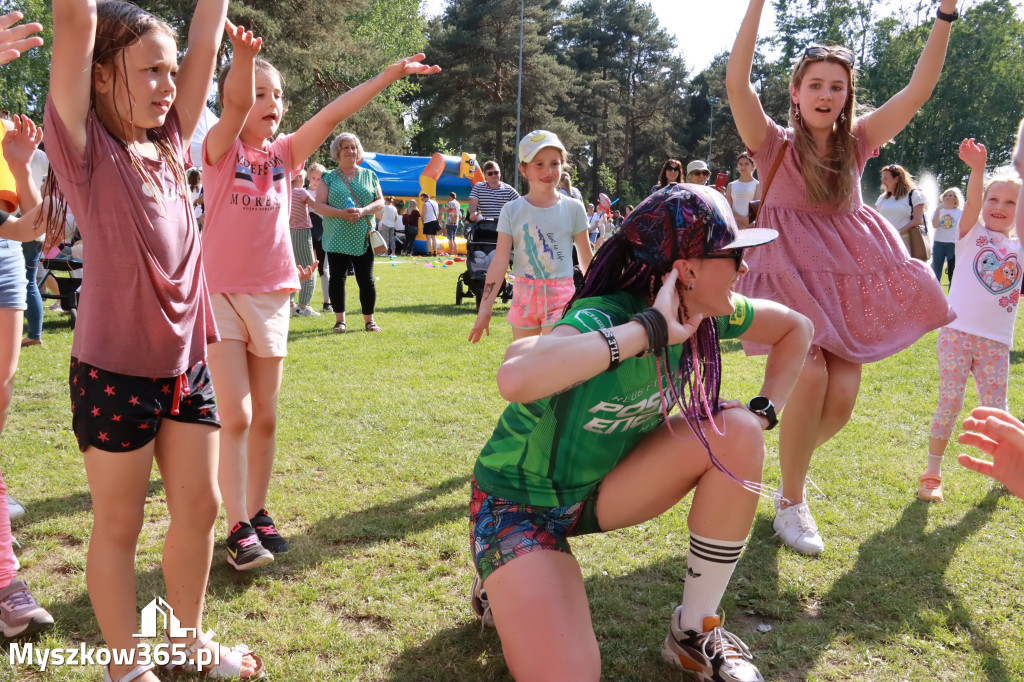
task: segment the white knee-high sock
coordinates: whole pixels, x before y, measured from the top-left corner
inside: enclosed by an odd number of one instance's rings
[[[684,588],[681,613],[678,624],[683,630],[703,631],[703,619],[707,616],[715,615],[735,567],[745,545],[745,541],[731,541],[706,538],[691,533],[687,563],[687,575]]]

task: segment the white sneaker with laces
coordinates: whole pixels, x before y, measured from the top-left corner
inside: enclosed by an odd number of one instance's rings
[[[663,659],[673,667],[694,673],[701,682],[765,682],[763,678],[752,662],[752,654],[739,637],[723,628],[721,619],[717,616],[706,616],[703,620],[703,633],[692,630],[683,631],[680,626],[681,606],[674,612],[670,631],[663,645],[662,651]]]
[[[8,494],[7,499],[10,520],[14,520],[20,518],[25,515],[25,507],[15,498]]]
[[[823,551],[824,545],[816,524],[810,512],[807,504],[804,502],[784,508],[777,507],[776,516],[773,525],[777,535],[788,546],[799,553],[807,555],[817,555]]]
[[[304,308],[298,308],[294,311],[293,316],[300,317],[321,317],[321,313],[314,310],[308,306]]]
[[[471,607],[474,614],[481,622],[481,630],[485,627],[495,627],[493,616],[490,607],[488,599],[479,575],[474,575],[474,580],[471,589]]]

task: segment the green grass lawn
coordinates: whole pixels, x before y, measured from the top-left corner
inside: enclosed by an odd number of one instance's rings
[[[332,316],[293,319],[279,412],[278,458],[268,506],[293,550],[254,574],[237,574],[225,561],[223,516],[219,524],[205,622],[226,644],[244,642],[258,650],[274,680],[508,680],[496,632],[482,631],[469,610],[468,488],[472,465],[503,407],[493,376],[511,336],[499,303],[489,337],[474,347],[465,342],[473,321],[473,300],[454,306],[455,281],[463,266],[432,268],[377,260],[379,334],[364,333],[355,314],[345,335],[331,334]],[[938,387],[934,332],[900,355],[865,368],[859,403],[849,426],[815,455],[809,499],[827,546],[820,558],[797,556],[774,540],[770,502],[762,501],[751,536],[724,602],[726,626],[747,641],[766,680],[1024,680],[1024,540],[1024,502],[947,458],[945,474],[946,503],[928,506],[914,497]],[[57,622],[38,645],[62,647],[101,643],[85,588],[85,561],[92,516],[85,475],[70,427],[67,374],[71,335],[64,317],[47,312],[43,346],[23,351],[9,419],[0,444],[4,480],[29,511],[15,526],[23,577]],[[583,568],[607,680],[689,680],[662,663],[659,650],[685,578],[687,500],[662,517],[631,529],[577,540],[573,545]],[[164,490],[154,472],[137,562],[140,608],[164,592],[159,561],[167,519]],[[735,341],[724,343],[724,396],[747,399],[758,391],[764,358],[746,358]],[[99,669],[36,670],[0,662],[0,680],[96,680]],[[1023,355],[1013,355],[1010,408],[1022,409]],[[770,432],[765,482],[778,483],[777,432]],[[358,312],[355,285],[350,279],[349,304]],[[966,406],[977,404],[971,387]]]

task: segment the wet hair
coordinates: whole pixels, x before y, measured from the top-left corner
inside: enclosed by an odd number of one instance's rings
[[[176,42],[177,35],[168,24],[134,4],[120,0],[103,0],[96,5],[97,18],[91,68],[90,105],[95,110],[97,98],[95,86],[95,71],[98,66],[111,68],[114,113],[120,120],[121,112],[117,109],[116,94],[119,88],[127,88],[125,49],[135,44],[145,35],[151,32],[162,33]],[[57,246],[64,241],[67,205],[51,168],[44,183],[43,194],[53,197],[45,209],[46,232],[45,247]],[[171,171],[181,196],[187,197],[189,193],[183,161],[175,149],[165,125],[145,131],[148,141],[154,144],[159,156]],[[144,182],[159,184],[158,178],[149,170],[141,158],[117,132],[108,130],[112,138],[129,160],[130,164]],[[158,204],[163,208],[163,192],[156,192]],[[131,100],[128,96],[128,119],[132,120]],[[181,143],[187,146],[188,140]]]
[[[268,61],[262,58],[257,57],[254,61],[254,73],[262,73],[269,76],[277,78],[283,91],[285,84],[285,80],[281,72]],[[233,61],[228,61],[221,69],[218,75],[217,91],[218,93],[218,100],[223,106],[224,100],[224,90],[227,78],[233,65]],[[286,111],[286,107],[283,107],[282,114]]]
[[[912,176],[907,169],[898,164],[891,164],[881,169],[883,173],[888,172],[896,181],[893,191],[889,192],[883,184],[882,189],[885,194],[885,198],[891,198],[901,199],[917,188],[917,186]]]
[[[683,178],[685,173],[682,162],[677,159],[669,158],[663,165],[659,174],[658,187],[664,187],[668,184],[667,171],[674,166],[678,168],[678,177],[675,182],[680,182]]]
[[[855,107],[856,73],[851,63],[834,54],[829,54],[823,58],[802,57],[794,69],[791,79],[791,88],[799,89],[808,68],[815,63],[825,62],[839,64],[846,71],[849,85],[847,97],[828,142],[828,147],[824,158],[818,156],[816,143],[805,126],[798,107],[790,96],[789,122],[794,131],[793,146],[801,160],[801,172],[806,186],[806,198],[809,204],[834,208],[841,208],[851,203],[857,182],[856,173],[856,140],[852,133]]]
[[[959,187],[951,187],[944,190],[940,196],[940,200],[947,194],[953,194],[955,198],[956,202],[956,208],[963,208],[965,201],[964,197]]]

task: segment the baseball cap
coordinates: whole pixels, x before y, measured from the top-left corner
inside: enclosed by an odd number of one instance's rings
[[[686,171],[687,175],[695,171],[710,171],[707,163],[702,160],[695,160],[688,163]]]
[[[567,153],[567,151],[555,133],[544,130],[536,130],[525,135],[519,144],[519,156],[520,162],[529,163],[540,150],[546,147],[553,147]]]
[[[776,230],[765,228],[738,229],[732,211],[724,197],[715,188],[689,183],[679,184],[673,183],[649,196],[623,222],[621,229],[623,236],[632,246],[637,258],[643,261],[652,262],[698,257],[712,253],[761,245],[776,239],[779,235]]]

